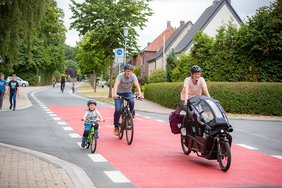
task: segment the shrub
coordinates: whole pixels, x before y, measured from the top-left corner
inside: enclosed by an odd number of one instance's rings
[[[207,82],[210,94],[214,98],[219,100],[223,107],[226,112],[232,113],[249,114],[271,115],[282,116],[282,83],[265,83],[243,82]],[[174,83],[164,83],[150,84],[146,85],[144,94],[146,99],[153,101],[169,108],[175,108],[179,104],[180,98],[180,93],[182,88],[183,82],[176,82]]]
[[[164,70],[162,69],[157,69],[153,71],[152,74],[149,75],[148,80],[149,83],[156,83],[165,82],[166,80],[166,74]]]

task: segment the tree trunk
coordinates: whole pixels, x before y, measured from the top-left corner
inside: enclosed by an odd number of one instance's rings
[[[110,78],[109,90],[109,94],[108,98],[112,98],[112,81],[113,67],[113,57],[112,59],[113,55],[112,49],[111,51],[110,56],[110,76],[109,74]]]
[[[95,70],[93,70],[93,85],[94,93],[96,93],[96,87],[97,83],[96,85],[97,81],[97,74]]]

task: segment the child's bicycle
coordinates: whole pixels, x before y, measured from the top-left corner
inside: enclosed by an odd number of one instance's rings
[[[94,153],[96,151],[97,145],[97,140],[99,136],[98,135],[99,123],[98,125],[99,120],[88,120],[90,121],[85,121],[85,123],[89,123],[91,126],[90,133],[89,131],[87,142],[86,148],[89,149],[90,147],[91,153]]]
[[[119,139],[121,139],[123,138],[124,130],[126,133],[126,139],[129,146],[131,144],[133,140],[134,131],[134,127],[133,116],[135,116],[131,114],[129,107],[129,99],[132,99],[130,98],[121,96],[117,97],[127,102],[123,103],[121,116],[120,117],[121,120],[119,124]],[[137,96],[131,97],[139,99]]]

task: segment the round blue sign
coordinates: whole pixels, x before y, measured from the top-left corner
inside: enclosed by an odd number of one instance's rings
[[[121,49],[117,49],[116,54],[118,55],[122,55],[123,54],[123,50]]]

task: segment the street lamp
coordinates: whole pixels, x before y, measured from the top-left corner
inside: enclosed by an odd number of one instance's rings
[[[125,39],[123,40],[125,40],[125,44],[124,49],[125,47],[124,56],[124,62],[126,65],[126,47],[127,45],[126,40],[128,36],[128,30],[129,28],[128,27],[124,27],[123,29],[124,31],[124,35]]]

